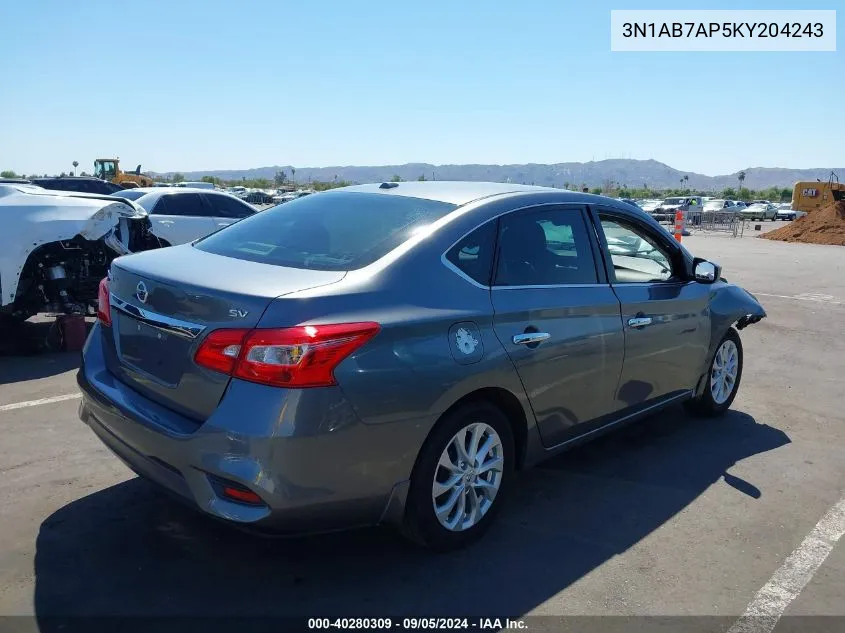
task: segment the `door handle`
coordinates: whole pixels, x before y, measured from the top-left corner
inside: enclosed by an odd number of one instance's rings
[[[514,335],[512,340],[516,344],[529,344],[538,343],[549,339],[551,335],[549,333],[541,332],[531,332],[515,335]]]
[[[652,324],[652,319],[649,317],[636,317],[628,319],[628,325],[635,328],[644,327]]]

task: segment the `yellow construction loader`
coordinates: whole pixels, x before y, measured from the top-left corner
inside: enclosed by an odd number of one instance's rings
[[[832,171],[827,182],[819,180],[815,181],[800,181],[794,185],[792,201],[792,209],[808,213],[827,206],[835,201],[845,200],[845,184],[839,182],[838,176]]]
[[[153,185],[153,180],[147,176],[141,174],[141,165],[137,166],[134,172],[128,173],[120,170],[118,158],[99,158],[94,161],[94,175],[99,178],[119,185],[126,188],[149,187]]]

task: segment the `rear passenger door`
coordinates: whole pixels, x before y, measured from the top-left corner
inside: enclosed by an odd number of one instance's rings
[[[218,230],[227,226],[239,220],[252,215],[256,212],[255,208],[227,194],[207,193],[202,194],[210,208],[211,219],[215,226],[214,230]]]
[[[210,209],[200,193],[187,192],[162,195],[150,212],[153,233],[158,237],[166,241],[171,245],[187,243],[214,232],[217,228],[210,215]]]
[[[515,211],[500,218],[497,254],[491,296],[494,309],[494,330],[513,362],[529,397],[543,442],[547,446],[554,446],[591,428],[584,424],[614,412],[614,394],[623,364],[624,344],[619,303],[597,262],[597,245],[588,232],[584,209],[579,206],[553,205]]]

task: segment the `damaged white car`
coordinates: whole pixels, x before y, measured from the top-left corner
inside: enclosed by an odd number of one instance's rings
[[[133,202],[108,196],[48,190],[33,185],[0,183],[0,317],[23,320],[38,313],[71,314],[96,314],[98,284],[106,274],[111,261],[117,256],[158,247],[158,241],[151,233],[147,212]]]

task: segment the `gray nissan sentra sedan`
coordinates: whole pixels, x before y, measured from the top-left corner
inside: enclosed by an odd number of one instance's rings
[[[349,187],[305,197],[257,214],[194,243],[117,258],[101,285],[98,321],[87,342],[78,379],[84,395],[79,416],[129,467],[211,515],[258,531],[291,534],[388,523],[430,548],[449,549],[478,538],[492,523],[515,472],[578,442],[681,401],[696,413],[717,416],[729,407],[739,388],[744,356],[737,330],[766,316],[754,296],[722,279],[718,265],[692,256],[648,215],[625,203],[598,196],[530,186],[469,182],[402,182]]]

